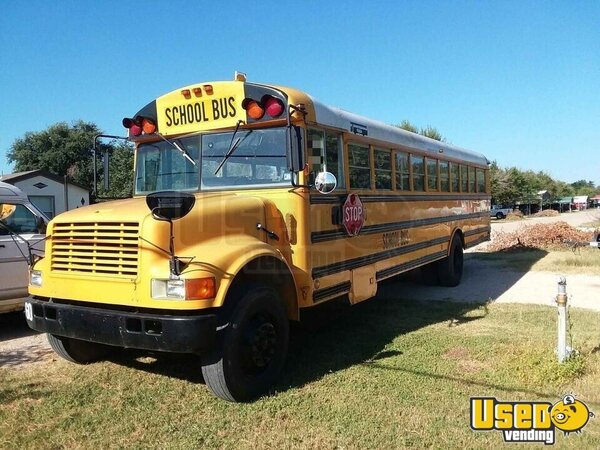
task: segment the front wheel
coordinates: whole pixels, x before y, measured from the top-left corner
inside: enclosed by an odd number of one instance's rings
[[[505,218],[504,214],[502,212],[498,212],[496,215],[496,219],[500,220]]]
[[[460,283],[463,271],[463,250],[461,238],[457,235],[455,235],[451,242],[448,256],[437,263],[438,275],[440,285],[448,287],[455,287]]]
[[[217,396],[228,401],[247,401],[268,392],[279,376],[283,368],[288,349],[289,325],[286,310],[276,291],[266,286],[250,285],[240,292],[246,292],[234,310],[231,319],[223,337],[214,351],[203,362],[202,372],[207,386]]]
[[[72,363],[87,364],[101,360],[106,357],[113,347],[101,344],[65,337],[49,334],[47,334],[48,341],[51,347],[59,356]]]

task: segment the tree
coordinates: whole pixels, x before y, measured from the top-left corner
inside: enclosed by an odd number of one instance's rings
[[[127,197],[131,197],[133,193],[133,181],[134,177],[133,170],[133,147],[128,143],[121,142],[117,144],[107,144],[113,148],[109,152],[109,189],[105,190],[103,186],[104,178],[104,174],[102,170],[98,182],[98,191],[99,197],[122,198]]]
[[[412,123],[405,119],[401,123],[394,125],[398,128],[400,128],[410,132],[417,133],[419,132],[417,127],[412,124]]]
[[[446,140],[437,129],[429,125],[424,128],[419,128],[414,125],[409,121],[405,119],[401,123],[394,125],[398,128],[404,129],[404,130],[415,133],[420,134],[429,138],[443,142],[446,142]]]
[[[15,140],[7,154],[8,161],[15,164],[15,168],[17,172],[41,169],[62,177],[67,174],[69,180],[93,190],[93,165],[92,150],[94,139],[101,131],[96,124],[79,120],[71,125],[64,122],[57,123],[40,132],[27,132],[23,138]],[[127,152],[123,146],[116,147],[113,143],[106,144],[102,143],[97,146],[99,176],[102,176],[102,156],[105,150],[111,151],[116,154],[111,163],[111,177],[115,182],[110,192],[131,192],[131,186],[133,182],[132,169],[132,153],[130,147]]]

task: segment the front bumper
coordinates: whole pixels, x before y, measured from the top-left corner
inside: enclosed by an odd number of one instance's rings
[[[202,354],[210,350],[215,345],[217,321],[216,315],[212,314],[178,316],[120,311],[93,307],[56,303],[35,299],[27,299],[25,306],[27,324],[34,330],[51,334],[115,346],[157,351]]]

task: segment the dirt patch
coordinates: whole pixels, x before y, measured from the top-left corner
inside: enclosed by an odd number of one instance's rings
[[[56,359],[56,356],[50,347],[45,334],[35,332],[28,327],[22,312],[6,314],[0,316],[0,368],[12,368],[21,367],[31,364],[44,364]]]

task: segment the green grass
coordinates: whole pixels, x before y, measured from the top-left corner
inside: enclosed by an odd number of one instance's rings
[[[474,396],[494,396],[502,400],[546,400],[555,402],[567,393],[574,393],[600,416],[600,314],[576,309],[571,313],[573,344],[580,355],[561,366],[553,353],[555,343],[556,309],[540,306],[465,304],[442,302],[415,302],[393,298],[381,298],[350,307],[336,303],[308,312],[302,323],[293,327],[290,354],[283,379],[271,395],[247,404],[232,404],[214,398],[202,383],[198,358],[183,356],[149,356],[127,351],[110,361],[87,366],[75,366],[58,359],[49,363],[20,369],[0,369],[0,448],[240,448],[244,449],[281,448],[495,448],[503,444],[500,432],[482,433],[469,430],[469,397]],[[557,447],[600,448],[600,418],[592,419],[580,435],[557,436]],[[401,297],[410,298],[410,292],[400,292]]]
[[[468,254],[467,257],[472,258],[505,267],[511,267],[511,269],[524,272],[529,270],[540,271],[548,271],[555,272],[600,275],[600,250],[596,248],[578,248],[573,251],[566,249],[562,251],[547,251],[536,249],[531,249],[517,250],[505,252],[481,252]]]

